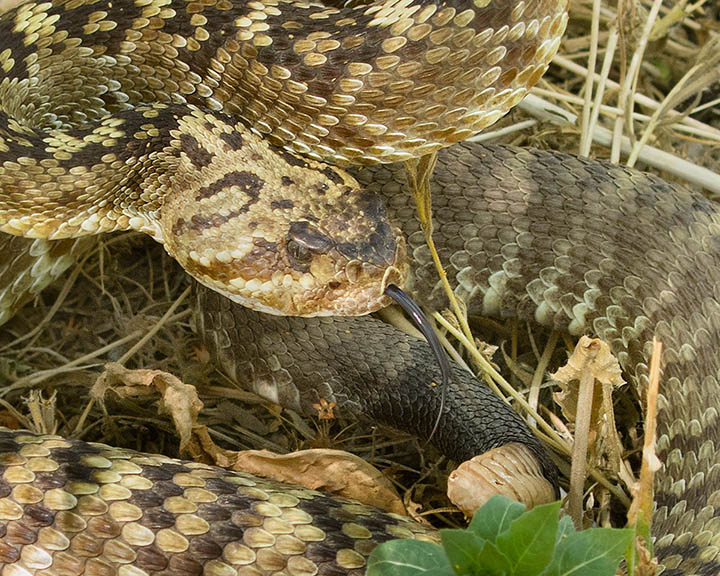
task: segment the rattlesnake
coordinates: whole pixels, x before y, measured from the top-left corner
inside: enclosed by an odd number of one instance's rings
[[[135,229],[150,233],[200,281],[257,310],[308,315],[368,312],[386,303],[382,287],[405,278],[403,234],[387,222],[385,209],[414,229],[406,201],[396,195],[383,204],[346,172],[317,163],[323,159],[339,165],[400,161],[460,141],[500,117],[544,71],[566,23],[565,3],[483,1],[420,5],[406,1],[342,9],[301,2],[189,3],[154,2],[26,4],[0,18],[0,31],[11,47],[0,53],[2,114],[0,230],[57,239],[112,230]],[[642,380],[645,340],[653,329],[669,343],[667,402],[662,406],[660,447],[668,462],[661,482],[656,527],[660,554],[667,564],[692,573],[716,573],[712,493],[706,504],[693,493],[715,487],[712,442],[695,429],[715,426],[717,408],[706,404],[718,387],[715,377],[700,378],[682,362],[704,359],[712,373],[713,315],[717,306],[711,262],[715,260],[716,212],[708,202],[636,172],[566,157],[504,149],[473,149],[460,146],[443,153],[435,181],[442,204],[436,214],[461,295],[487,313],[518,313],[579,332],[591,327],[612,343],[622,361]],[[58,518],[35,504],[52,488],[59,507],[79,500],[65,491],[73,469],[86,476],[116,458],[136,482],[158,470],[133,466],[124,454],[4,432],[2,451],[8,455],[3,500],[22,499],[28,515],[11,506],[5,529],[4,562],[15,568],[56,560],[71,562],[74,541],[49,530],[27,531]],[[309,512],[309,522],[330,522],[342,543],[315,532],[329,547],[279,547],[279,534],[252,532],[234,560],[268,572],[291,565],[283,553],[309,560],[298,572],[359,570],[372,542],[404,531],[387,529],[399,521],[384,516],[358,523],[347,515],[345,506],[327,498]],[[190,540],[180,553],[164,547],[143,529],[142,506],[135,503],[128,518],[113,517],[108,506],[90,497],[105,528],[106,546],[123,546],[122,521],[139,551],[71,564],[87,573],[134,561],[137,569],[195,573],[199,569]],[[632,272],[641,238],[626,246],[616,241],[617,229],[605,224],[645,216],[670,239],[683,236],[688,243],[675,263],[644,247],[664,274],[651,269],[646,281]],[[261,524],[284,514],[279,503],[255,515],[274,487],[248,491],[247,480],[232,480],[242,491],[202,479],[202,483],[232,498],[239,516]],[[381,167],[357,175],[372,189],[387,183],[386,192],[399,192],[398,174]],[[179,484],[166,474],[190,474],[188,465],[163,463],[165,478],[145,485],[177,492]],[[230,573],[229,549],[213,548],[204,569]],[[438,291],[422,293],[422,285],[432,286],[425,266],[412,276],[422,299],[438,305]],[[224,237],[251,230],[228,249],[214,246],[213,231]],[[271,352],[266,377],[293,373]],[[222,322],[213,332],[218,349],[233,347]],[[413,233],[409,238],[412,257],[422,262],[424,254]],[[97,524],[65,514],[68,519],[98,535]],[[304,498],[302,490],[287,500],[291,514]],[[698,287],[678,286],[691,268]],[[297,331],[320,320],[287,320]],[[596,253],[580,246],[581,236],[597,242]],[[24,289],[36,283],[38,268],[24,277]],[[164,530],[176,525],[175,512],[166,511]],[[15,489],[32,476],[37,484],[28,490]],[[486,180],[488,191],[463,195]],[[77,546],[85,553],[88,536],[80,532]],[[123,474],[111,465],[113,482],[123,483]],[[569,220],[550,225],[566,207]],[[206,520],[198,542],[214,528]],[[268,232],[276,219],[284,222],[279,232]],[[62,251],[39,241],[36,250]],[[267,272],[271,264],[284,266],[277,275]],[[368,510],[349,505],[353,513],[368,516]],[[523,249],[537,259],[525,266]],[[663,321],[665,306],[676,316]],[[51,547],[38,551],[35,540]]]

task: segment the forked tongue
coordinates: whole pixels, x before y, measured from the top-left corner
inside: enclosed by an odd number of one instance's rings
[[[441,400],[440,407],[435,424],[428,440],[433,436],[439,424],[443,412],[446,390],[450,383],[452,376],[452,370],[447,356],[431,324],[416,302],[405,292],[397,286],[393,284],[388,284],[385,289],[384,293],[392,298],[407,314],[425,338],[433,353],[439,366],[441,374]]]

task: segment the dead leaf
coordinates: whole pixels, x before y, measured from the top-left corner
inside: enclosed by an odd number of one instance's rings
[[[362,458],[340,450],[320,449],[306,450],[283,455],[274,454],[264,450],[254,450],[235,452],[220,448],[213,441],[206,426],[197,424],[197,417],[203,406],[197,395],[195,387],[183,383],[173,375],[159,370],[129,370],[116,363],[109,363],[91,390],[92,397],[101,402],[110,389],[120,397],[135,397],[148,395],[157,391],[161,394],[160,413],[170,414],[180,437],[181,450],[189,453],[194,460],[214,463],[221,467],[272,478],[278,481],[301,485],[314,490],[320,490],[353,499],[400,514],[405,514],[405,509],[399,496],[388,479]],[[328,410],[332,412],[332,406],[328,405]]]
[[[421,503],[413,501],[411,491],[407,491],[403,499],[403,505],[407,511],[407,515],[417,522],[422,523],[426,525],[430,525],[427,519],[423,517],[421,513],[423,508]]]
[[[606,343],[601,340],[583,336],[565,365],[556,371],[551,377],[560,384],[561,391],[554,394],[555,401],[561,408],[567,420],[573,422],[575,419],[577,402],[578,386],[570,384],[579,381],[585,372],[590,371],[597,382],[601,384],[607,384],[615,388],[624,384],[621,369],[617,360],[612,354]],[[597,411],[601,411],[602,401],[602,388],[596,388],[596,394],[593,404],[597,406]],[[596,398],[599,402],[595,402]]]
[[[193,428],[196,424],[198,415],[203,406],[197,394],[195,387],[184,383],[176,377],[166,372],[158,370],[140,369],[134,370],[128,369],[117,363],[108,363],[105,367],[105,371],[99,376],[91,391],[92,398],[101,403],[110,389],[121,398],[129,398],[149,395],[156,392],[161,393],[161,400],[158,413],[170,415],[180,438],[180,449],[184,452],[188,450],[192,437]]]
[[[388,479],[379,471],[362,458],[340,450],[324,449],[310,449],[283,455],[275,454],[265,450],[251,450],[235,453],[232,469],[275,479],[279,481],[302,485],[313,490],[318,490],[349,498],[399,514],[406,513],[401,499]]]
[[[561,407],[563,414],[569,423],[576,422],[579,383],[583,376],[593,378],[595,383],[593,390],[588,441],[588,449],[589,459],[595,467],[612,470],[630,487],[634,482],[634,478],[626,464],[622,459],[623,447],[616,429],[612,396],[614,389],[624,385],[620,365],[604,341],[582,336],[566,365],[557,370],[551,377],[559,383],[560,391],[553,395],[555,402]]]
[[[334,410],[337,406],[336,402],[327,402],[327,399],[321,398],[318,403],[313,404],[312,406],[317,412],[317,418],[320,420],[335,420]]]
[[[223,449],[216,445],[210,436],[207,427],[203,425],[194,426],[192,441],[189,443],[188,450],[193,460],[209,463],[213,464],[222,468],[230,469],[235,465],[237,452],[235,452]]]
[[[604,341],[583,336],[579,341],[567,363],[553,375],[561,390],[553,395],[569,423],[574,425],[574,433],[568,502],[568,508],[577,529],[582,526],[583,510],[582,503],[588,462],[592,468],[610,470],[630,487],[634,484],[634,477],[629,466],[622,458],[623,448],[615,423],[612,395],[614,388],[624,385],[619,364]]]

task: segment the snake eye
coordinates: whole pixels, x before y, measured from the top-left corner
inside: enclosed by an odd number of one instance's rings
[[[334,246],[334,242],[327,236],[305,221],[298,221],[291,224],[287,239],[287,250],[290,260],[301,269],[306,269],[309,264],[312,260],[314,254],[322,254],[326,253]]]
[[[312,251],[308,248],[291,239],[287,244],[287,250],[289,255],[293,261],[299,264],[306,264],[310,262],[313,256]]]

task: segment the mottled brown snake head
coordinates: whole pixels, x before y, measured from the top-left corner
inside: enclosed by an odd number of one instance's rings
[[[46,182],[36,183],[29,177],[38,161],[21,155],[30,152],[19,145],[16,154],[23,161],[5,165],[5,174],[17,183],[18,191],[7,185],[0,197],[0,230],[19,235],[56,239],[110,231],[134,229],[152,235],[197,280],[247,307],[272,314],[304,316],[329,315],[363,315],[390,303],[383,291],[388,282],[403,286],[408,270],[404,239],[398,228],[391,225],[380,197],[366,191],[346,171],[311,160],[305,160],[272,146],[241,124],[223,114],[183,107],[156,105],[117,115],[110,124],[72,131],[73,145],[81,149],[84,157],[93,158],[92,168],[66,168],[63,155],[53,152],[58,146],[56,133],[26,140],[37,157],[44,153],[56,156],[41,160],[54,168]],[[32,214],[25,212],[29,203],[38,206]],[[106,153],[111,141],[116,152]]]
[[[310,160],[305,160],[278,149],[268,154],[268,144],[249,132],[228,134],[216,116],[208,115],[201,124],[192,117],[179,123],[177,167],[171,181],[172,192],[167,195],[159,212],[160,236],[168,251],[196,279],[233,300],[253,309],[273,314],[303,316],[330,315],[360,315],[374,311],[388,303],[383,291],[388,282],[403,284],[407,274],[405,242],[398,228],[391,225],[380,196],[366,192],[347,172]],[[216,126],[209,132],[207,124],[215,122]]]

